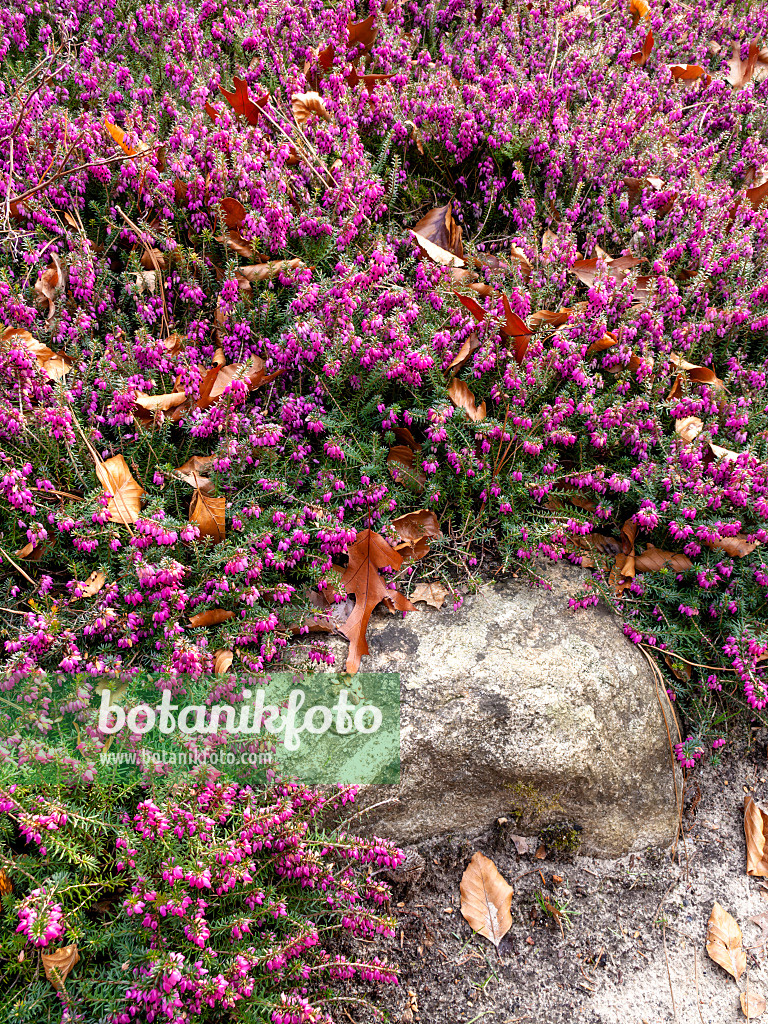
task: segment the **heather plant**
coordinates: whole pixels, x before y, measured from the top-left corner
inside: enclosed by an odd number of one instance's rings
[[[373,530],[393,547],[386,585],[412,596],[419,581],[441,582],[459,604],[462,585],[514,565],[545,578],[547,561],[567,559],[593,568],[575,607],[606,600],[621,614],[628,636],[651,651],[687,727],[676,752],[686,766],[722,744],[734,708],[759,716],[768,702],[765,541],[768,537],[768,286],[768,12],[734,3],[527,4],[371,2],[371,6],[194,2],[20,4],[13,0],[0,11],[4,81],[0,102],[0,192],[4,234],[0,272],[0,552],[6,699],[48,710],[38,670],[77,673],[76,712],[86,712],[97,680],[143,669],[170,680],[295,663],[334,664],[317,622],[317,607],[346,604],[338,573],[360,531]],[[52,871],[43,855],[5,902],[32,936],[62,942],[73,909],[55,901]],[[400,565],[397,523],[405,513],[434,513],[441,533]],[[86,756],[65,760],[78,786],[68,799],[104,804],[91,764],[106,740],[95,730]],[[39,743],[20,738],[4,745],[7,765],[48,757]],[[117,799],[119,814],[136,815],[140,797],[134,790]],[[163,815],[176,807],[170,787],[155,802]],[[242,828],[239,808],[225,828]]]

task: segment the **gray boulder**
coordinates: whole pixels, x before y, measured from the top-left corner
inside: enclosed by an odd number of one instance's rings
[[[450,605],[439,610],[421,604],[405,617],[378,610],[368,628],[369,657],[364,658],[360,670],[398,672],[401,676],[401,783],[395,787],[370,786],[362,792],[361,806],[379,805],[362,816],[366,829],[406,844],[449,833],[471,834],[506,816],[512,831],[535,834],[548,822],[569,822],[580,829],[581,852],[613,857],[650,846],[666,846],[674,841],[679,813],[680,779],[673,766],[669,737],[678,738],[672,710],[643,653],[624,636],[619,619],[605,608],[571,611],[567,601],[583,580],[584,572],[568,565],[546,569],[552,588],[534,587],[517,578],[487,586],[455,613]],[[333,640],[341,664],[347,650],[343,640]]]

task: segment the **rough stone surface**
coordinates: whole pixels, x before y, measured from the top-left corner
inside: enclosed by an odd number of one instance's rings
[[[375,614],[368,631],[370,652],[360,669],[401,673],[401,784],[394,789],[397,798],[363,815],[367,828],[406,844],[449,833],[470,833],[520,809],[520,783],[561,806],[543,816],[551,821],[567,820],[581,827],[581,851],[600,856],[616,856],[646,847],[668,845],[674,840],[679,813],[666,719],[675,740],[674,715],[642,652],[624,636],[618,619],[606,609],[569,610],[566,598],[579,588],[583,572],[567,565],[548,570],[551,591],[513,578],[485,588],[455,613],[450,606],[437,611],[422,604],[405,618],[384,612]],[[380,787],[362,793],[363,806],[386,800]],[[338,653],[343,656],[346,645],[338,641]],[[523,806],[524,817],[536,809]]]

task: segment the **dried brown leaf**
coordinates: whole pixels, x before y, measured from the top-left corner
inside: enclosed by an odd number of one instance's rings
[[[461,901],[461,913],[472,929],[487,938],[498,948],[502,938],[509,930],[512,924],[510,908],[514,890],[501,875],[493,862],[478,851],[473,856],[462,877],[460,885]]]
[[[233,652],[228,649],[220,649],[214,652],[214,674],[224,674],[231,669],[233,661]]]
[[[675,419],[675,431],[684,441],[689,443],[693,441],[701,432],[703,428],[703,423],[700,418],[692,416],[681,419]]]
[[[77,945],[74,944],[59,948],[50,953],[42,952],[41,957],[46,977],[57,991],[64,991],[66,979],[71,971],[80,960]]]
[[[483,402],[478,406],[474,395],[464,381],[460,380],[458,377],[454,377],[451,382],[448,388],[448,396],[457,408],[462,408],[473,422],[480,422],[486,418],[486,403]]]
[[[142,392],[137,392],[136,399],[136,405],[147,412],[167,411],[180,405],[185,402],[187,397],[185,391],[180,391],[167,394],[159,395],[148,395]]]
[[[410,599],[414,604],[423,602],[437,609],[442,607],[449,592],[440,582],[434,582],[428,583],[422,582],[417,584],[412,593]]]
[[[737,90],[743,89],[752,80],[758,58],[759,50],[757,45],[754,41],[750,43],[747,59],[745,61],[740,58],[741,43],[735,40],[732,45],[732,56],[729,62],[729,73],[726,80]]]
[[[194,494],[190,506],[189,521],[198,524],[201,538],[208,537],[213,539],[214,544],[224,539],[225,533],[226,498],[222,497],[214,497],[198,489]]]
[[[746,841],[747,865],[746,869],[747,875],[757,877],[768,877],[768,852],[765,848],[768,835],[768,812],[748,794],[744,797],[744,826]]]
[[[418,511],[410,512],[394,520],[392,525],[402,540],[410,543],[414,543],[422,538],[436,538],[441,535],[440,524],[435,514],[430,510],[423,509]]]
[[[388,454],[387,463],[390,473],[394,480],[401,484],[414,493],[421,493],[426,483],[426,475],[416,462],[414,449],[409,445],[399,445],[391,448]]]
[[[449,365],[448,369],[455,369],[457,373],[468,361],[472,354],[481,347],[481,343],[476,333],[473,331],[463,343],[458,353]]]
[[[101,590],[106,582],[106,575],[102,572],[94,570],[84,582],[82,591],[80,593],[80,598],[88,598],[93,596]]]
[[[315,114],[324,120],[331,121],[331,116],[326,108],[322,97],[317,92],[311,91],[310,92],[294,94],[291,101],[292,111],[295,119],[298,124],[303,125],[307,122],[311,114]]]
[[[744,557],[752,552],[759,546],[759,542],[755,541],[749,541],[745,535],[738,534],[730,537],[723,537],[711,542],[707,542],[706,545],[710,550],[722,550],[732,557]]]
[[[43,273],[35,285],[36,303],[41,310],[47,308],[47,319],[49,323],[55,313],[57,299],[62,295],[65,290],[68,277],[67,264],[62,262],[56,254],[52,254],[49,266]]]
[[[443,207],[437,208],[430,211],[414,226],[414,233],[443,250],[463,258],[462,228],[453,218],[451,201]]]
[[[203,612],[198,613],[190,617],[190,624],[195,627],[203,627],[217,625],[234,618],[235,613],[231,610],[217,609],[210,609]]]
[[[175,470],[185,482],[204,493],[209,494],[213,492],[213,484],[207,475],[211,470],[212,464],[215,460],[215,456],[193,456]]]
[[[113,522],[125,525],[135,523],[140,516],[141,506],[141,496],[146,492],[133,477],[122,453],[95,465],[95,472],[104,490],[112,495],[107,506]]]
[[[355,607],[341,630],[351,641],[345,669],[351,674],[357,673],[362,656],[369,654],[365,633],[374,608],[385,598],[389,598],[400,611],[414,610],[414,606],[399,592],[386,587],[379,571],[387,567],[398,570],[402,563],[402,556],[391,547],[381,535],[368,529],[358,532],[355,541],[349,549],[349,563],[340,582],[348,593],[356,597]]]
[[[269,92],[253,102],[249,96],[247,83],[239,78],[233,77],[234,92],[228,92],[220,85],[220,92],[237,114],[245,117],[247,123],[253,126],[258,124],[261,108],[265,107],[269,99]]]
[[[719,903],[715,902],[707,926],[706,950],[711,959],[720,965],[737,980],[742,976],[746,968],[746,954],[742,947],[742,935],[737,923],[733,917],[723,909]]]
[[[740,994],[740,1001],[743,1014],[748,1019],[753,1019],[763,1015],[767,1005],[765,998],[759,993],[749,988]]]
[[[232,231],[240,228],[246,217],[246,211],[242,203],[238,200],[231,197],[227,197],[222,200],[220,205],[225,224],[228,230]]]

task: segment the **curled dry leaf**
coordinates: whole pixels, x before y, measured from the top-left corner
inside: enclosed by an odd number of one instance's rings
[[[331,117],[325,106],[323,99],[317,92],[312,91],[304,93],[297,93],[292,97],[291,106],[294,117],[298,124],[304,125],[307,121],[312,113],[327,121],[331,121]]]
[[[74,944],[59,948],[50,953],[41,953],[41,959],[43,964],[45,975],[55,989],[59,991],[64,990],[66,979],[71,971],[80,960],[77,946]]]
[[[581,281],[590,288],[599,274],[598,262],[602,262],[606,273],[620,282],[624,280],[630,271],[641,263],[641,259],[634,257],[623,256],[612,259],[599,261],[597,258],[577,261],[571,269]]]
[[[510,250],[511,257],[519,267],[523,279],[527,281],[531,275],[533,267],[522,249],[515,245],[511,245]]]
[[[226,499],[222,497],[214,497],[200,490],[196,490],[190,503],[189,521],[198,524],[201,538],[208,537],[212,538],[214,543],[218,543],[225,538]]]
[[[743,1014],[748,1019],[753,1019],[763,1015],[767,1005],[766,1000],[761,994],[752,989],[747,988],[744,992],[740,993],[740,1001]]]
[[[414,610],[414,606],[399,592],[386,587],[379,571],[387,567],[397,570],[402,564],[402,556],[390,546],[381,535],[368,529],[358,532],[355,541],[349,549],[349,562],[340,582],[347,592],[357,598],[354,608],[341,630],[351,641],[345,669],[351,674],[357,673],[362,656],[369,654],[365,633],[374,608],[387,597],[399,611]]]
[[[687,65],[672,65],[669,69],[673,80],[687,82],[694,81],[704,77],[705,84],[709,84],[711,77],[705,73],[705,69],[698,65],[685,64]]]
[[[176,407],[185,402],[187,397],[185,391],[181,391],[160,395],[148,395],[142,392],[137,392],[136,397],[136,405],[140,408],[148,412],[167,411]]]
[[[732,56],[729,62],[729,73],[726,80],[737,90],[743,89],[752,80],[759,53],[758,46],[754,41],[750,43],[746,61],[741,59],[741,43],[735,40],[732,45]]]
[[[57,255],[53,254],[48,267],[43,273],[35,285],[36,301],[38,308],[45,309],[47,305],[47,319],[49,323],[55,314],[57,299],[62,295],[66,288],[68,273],[66,265],[62,263]]]
[[[700,434],[703,428],[703,423],[700,418],[693,416],[682,419],[675,419],[675,432],[686,442],[690,443]]]
[[[216,456],[193,456],[174,471],[185,481],[196,489],[206,494],[213,494],[213,482],[207,477]]]
[[[571,317],[573,310],[568,308],[563,308],[562,310],[555,312],[548,310],[539,310],[530,315],[528,318],[529,325],[534,329],[544,325],[556,328],[565,324]]]
[[[423,602],[437,609],[441,609],[449,592],[440,582],[434,582],[428,583],[422,582],[417,584],[409,598],[413,604]]]
[[[707,926],[706,950],[711,959],[720,965],[737,980],[742,976],[746,968],[746,954],[742,946],[742,934],[736,921],[719,903],[715,902]]]
[[[768,852],[765,848],[768,835],[768,812],[748,794],[744,797],[744,826],[746,842],[747,862],[747,875],[755,877],[768,877]]]
[[[106,576],[103,572],[97,571],[93,571],[81,586],[83,588],[80,592],[80,598],[88,598],[93,596],[99,592],[103,587],[106,581]]]
[[[467,363],[472,354],[481,347],[481,343],[476,333],[473,331],[463,343],[458,353],[449,365],[448,370],[453,369],[457,372]]]
[[[650,5],[647,2],[647,0],[630,0],[630,10],[633,22],[633,26],[636,26],[640,19],[649,19],[651,11]]]
[[[156,294],[157,286],[157,272],[154,270],[143,270],[135,274],[135,284],[139,295],[143,295],[146,290],[152,295]]]
[[[464,381],[460,380],[458,377],[454,377],[451,382],[448,388],[448,396],[456,407],[464,409],[470,419],[474,422],[480,422],[486,418],[486,404],[484,401],[478,406],[474,395]]]
[[[460,885],[461,901],[461,913],[472,929],[487,938],[498,948],[500,941],[510,928],[512,923],[510,908],[514,891],[499,872],[494,863],[478,851],[473,856],[462,877]]]
[[[233,661],[233,652],[228,649],[220,649],[214,652],[214,674],[224,674],[231,669]]]
[[[421,253],[426,256],[438,265],[454,268],[464,268],[465,264],[464,260],[454,253],[447,250],[432,242],[425,236],[414,229],[411,233],[415,240]]]
[[[242,291],[250,291],[252,282],[271,280],[275,278],[278,274],[296,270],[305,266],[304,262],[298,258],[293,258],[285,261],[275,260],[238,268],[236,275],[238,282],[238,288]]]
[[[451,201],[445,206],[431,210],[414,227],[414,233],[443,250],[463,258],[462,228],[453,218]]]
[[[235,613],[231,610],[219,609],[210,609],[196,614],[190,617],[190,624],[195,627],[203,627],[217,625],[234,618]]]
[[[95,472],[104,490],[112,495],[107,506],[112,521],[126,525],[135,523],[140,516],[141,500],[144,490],[133,477],[123,455],[117,455],[105,461],[96,463]]]
[[[233,231],[240,228],[246,217],[246,211],[242,203],[238,200],[231,197],[227,197],[222,200],[220,206],[224,222],[228,230]]]
[[[631,55],[631,60],[640,67],[644,67],[649,58],[653,48],[654,40],[652,32],[649,30],[644,41],[642,49],[636,52]]]
[[[417,512],[408,513],[394,520],[392,525],[402,539],[402,543],[396,544],[396,550],[402,553],[405,560],[415,560],[425,557],[429,551],[429,540],[441,536],[439,523],[434,513],[429,510],[421,510]]]

